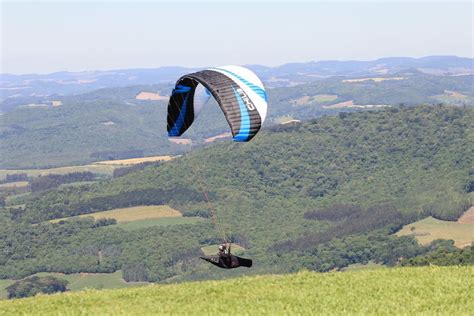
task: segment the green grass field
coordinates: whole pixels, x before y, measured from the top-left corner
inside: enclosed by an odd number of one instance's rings
[[[472,295],[474,288],[474,267],[418,267],[345,272],[324,273],[302,272],[290,275],[272,275],[248,277],[217,281],[194,282],[168,285],[153,285],[134,288],[102,291],[92,290],[0,302],[0,314],[9,315],[17,314],[26,315],[162,315],[176,314],[197,315],[309,315],[318,314],[329,315],[356,314],[360,315],[401,314],[417,315],[422,314],[471,315],[474,308],[474,301]]]
[[[474,223],[463,223],[439,220],[432,217],[429,217],[405,226],[396,234],[397,236],[412,235],[418,240],[418,242],[424,245],[428,244],[437,239],[451,239],[455,241],[455,245],[461,248],[470,245],[474,240]]]

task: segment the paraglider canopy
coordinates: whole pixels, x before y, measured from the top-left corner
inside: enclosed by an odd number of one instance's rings
[[[243,142],[251,140],[258,132],[265,119],[267,111],[267,95],[260,79],[251,71],[245,68],[237,66],[225,66],[216,68],[211,68],[182,76],[176,83],[169,101],[168,108],[167,127],[168,135],[172,137],[181,136],[191,125],[197,117],[203,106],[207,103],[211,96],[216,100],[222,110],[231,129],[234,141]]]

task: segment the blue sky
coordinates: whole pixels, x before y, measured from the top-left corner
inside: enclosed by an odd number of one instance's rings
[[[260,64],[269,65],[316,60],[367,60],[391,56],[455,55],[473,57],[473,2],[382,2],[283,2],[261,1],[257,3],[245,1],[237,3],[188,1],[158,2],[63,1],[45,2],[1,1],[1,72],[18,73],[45,73],[65,70],[72,71],[116,69],[121,68],[151,68],[174,65],[185,66],[213,66],[227,64]]]

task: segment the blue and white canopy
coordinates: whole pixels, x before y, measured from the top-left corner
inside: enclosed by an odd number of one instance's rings
[[[172,137],[181,136],[191,125],[197,117],[202,108],[212,96],[216,99],[228,122],[231,129],[234,141],[245,142],[251,140],[258,132],[265,119],[267,111],[267,95],[260,79],[251,71],[245,68],[237,66],[225,66],[223,67],[211,68],[182,76],[176,83],[169,101],[167,123],[168,135]]]

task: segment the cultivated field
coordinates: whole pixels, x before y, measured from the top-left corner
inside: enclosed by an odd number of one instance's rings
[[[366,78],[348,79],[342,80],[342,82],[347,83],[357,83],[367,81],[372,81],[377,83],[380,82],[391,80],[404,80],[407,78],[403,77],[375,77],[373,78]]]
[[[0,184],[0,190],[3,189],[11,189],[25,187],[29,185],[28,181],[19,181],[15,182],[11,182],[5,183]]]
[[[138,100],[155,100],[164,101],[168,101],[169,97],[170,96],[162,96],[158,93],[148,92],[140,92],[135,98]]]
[[[169,156],[150,156],[152,157],[134,158],[118,160],[114,160],[100,161],[93,164],[97,165],[133,165],[142,163],[147,162],[168,161],[174,158],[175,157]]]
[[[474,286],[474,267],[418,267],[325,273],[302,272],[290,275],[269,275],[237,278],[228,280],[196,282],[166,285],[154,285],[124,289],[99,291],[95,290],[5,301],[0,301],[0,314],[9,315],[13,314],[32,315],[45,314],[68,315],[233,315],[241,314],[256,315],[370,315],[403,314],[418,315],[422,314],[471,315],[474,308],[472,293]]]
[[[309,96],[305,96],[289,101],[294,105],[306,105],[314,102],[319,103],[328,102],[336,100],[338,97],[337,95],[325,94],[317,94],[319,95]]]
[[[327,109],[331,109],[350,108],[381,108],[390,105],[378,104],[358,105],[354,104],[352,99],[348,101],[346,101],[334,104],[321,106],[323,107],[322,108]]]
[[[396,233],[397,236],[410,235],[414,235],[420,244],[426,245],[437,239],[451,239],[455,241],[455,246],[461,248],[472,244],[474,240],[474,223],[463,223],[439,220],[432,217],[429,217],[403,227],[400,231]]]
[[[181,138],[168,138],[169,141],[175,144],[182,145],[190,145],[192,144],[192,140],[191,139]]]
[[[206,139],[203,141],[207,143],[213,142],[219,139],[229,138],[233,136],[232,135],[231,133],[223,133]]]
[[[150,206],[139,206],[126,208],[122,208],[81,215],[77,217],[92,217],[97,220],[98,219],[111,218],[116,219],[118,223],[124,223],[128,222],[152,219],[171,218],[182,217],[182,213],[166,205],[152,205]],[[53,219],[49,222],[56,223],[60,221],[68,219],[70,218]]]
[[[457,222],[463,224],[470,224],[468,223],[474,224],[474,206],[473,206],[468,210],[459,218]]]
[[[25,173],[30,177],[42,176],[50,174],[64,174],[76,172],[89,172],[107,175],[111,176],[116,168],[123,166],[138,164],[145,162],[168,161],[176,157],[168,156],[153,156],[149,157],[137,158],[118,160],[111,160],[95,162],[87,165],[73,166],[62,167],[46,169],[0,169],[0,181],[5,180],[8,173],[9,175]]]
[[[108,175],[112,175],[114,170],[117,166],[102,164],[88,164],[90,165],[61,167],[48,169],[18,169],[14,170],[6,169],[0,169],[0,181],[5,180],[7,174],[17,174],[26,173],[30,177],[42,176],[50,174],[64,174],[76,172],[89,172]]]

